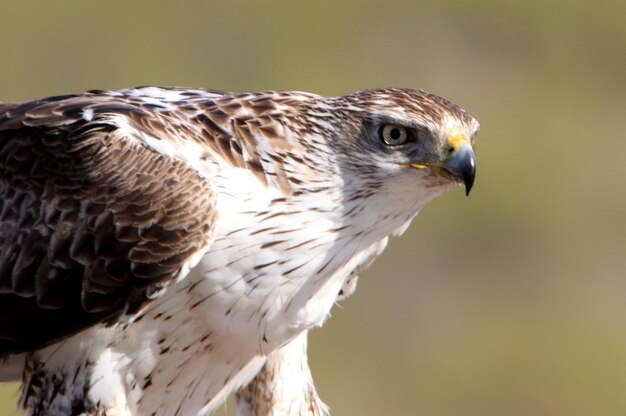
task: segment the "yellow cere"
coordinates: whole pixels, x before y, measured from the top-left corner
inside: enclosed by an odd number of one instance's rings
[[[470,143],[469,138],[460,130],[456,128],[452,128],[447,138],[447,141],[450,147],[456,151],[464,143]]]

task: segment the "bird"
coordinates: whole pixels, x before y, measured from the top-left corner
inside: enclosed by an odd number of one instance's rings
[[[307,359],[307,331],[324,324],[334,303],[354,292],[358,275],[383,251],[390,237],[404,232],[421,208],[458,184],[471,191],[477,167],[473,145],[480,123],[456,104],[422,90],[406,88],[374,88],[332,98],[293,90],[238,93],[196,88],[146,86],[119,90],[95,90],[19,103],[0,103],[0,381],[21,380],[20,408],[30,416],[140,416],[209,415],[233,394],[238,415],[325,415],[330,411],[316,393]]]

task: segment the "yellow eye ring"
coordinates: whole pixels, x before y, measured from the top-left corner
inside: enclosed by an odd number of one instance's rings
[[[392,146],[402,145],[407,141],[408,135],[406,128],[402,126],[390,124],[386,124],[382,129],[381,134],[383,140],[387,145]]]

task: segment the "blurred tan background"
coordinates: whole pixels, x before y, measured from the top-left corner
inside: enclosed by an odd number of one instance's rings
[[[524,416],[626,415],[626,165],[626,1],[585,2],[576,0],[460,1],[197,1],[17,2],[2,0],[0,7],[0,101],[16,101],[95,88],[114,89],[145,84],[193,86],[230,90],[296,89],[334,96],[369,87],[396,86],[423,88],[459,103],[483,123],[478,140],[478,174],[474,192],[466,199],[460,187],[426,208],[403,237],[393,240],[388,250],[362,278],[355,296],[336,308],[324,328],[313,332],[310,355],[318,389],[335,415]],[[17,387],[9,384],[0,391],[0,416],[13,413]]]

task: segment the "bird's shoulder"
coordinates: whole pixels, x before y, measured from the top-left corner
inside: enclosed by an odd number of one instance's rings
[[[165,123],[166,118],[183,120],[185,110],[179,105],[168,109],[168,100],[161,100],[162,104],[151,103],[145,97],[136,101],[130,93],[92,92],[81,95],[60,96],[19,104],[1,104],[0,112],[0,352],[16,352],[40,347],[70,335],[98,322],[114,320],[119,314],[135,313],[161,290],[183,274],[211,244],[215,220],[215,196],[209,178],[192,162],[199,157],[189,145],[192,141],[191,123]],[[170,98],[181,94],[169,91]]]

